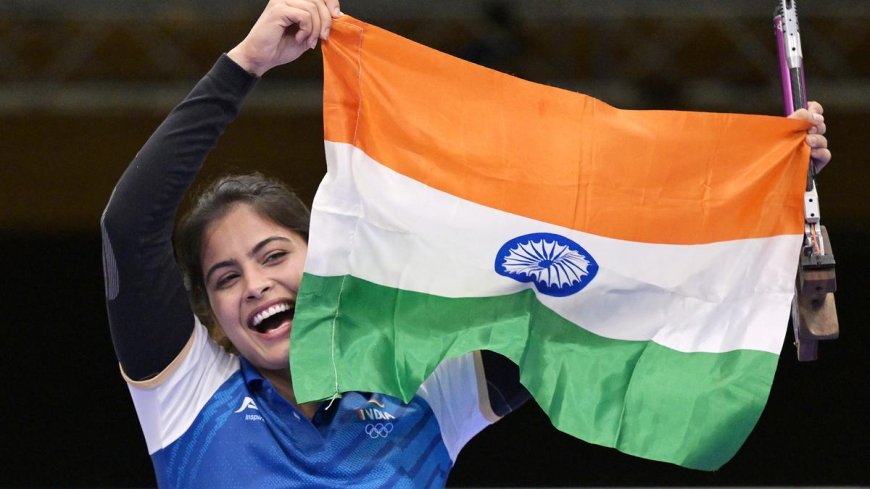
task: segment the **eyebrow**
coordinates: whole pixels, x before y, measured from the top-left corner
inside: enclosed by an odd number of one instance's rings
[[[285,237],[277,236],[271,236],[257,243],[252,249],[248,256],[252,256],[256,254],[269,244],[275,241],[280,241],[291,242],[291,240]],[[204,282],[208,283],[212,274],[220,268],[231,266],[237,263],[236,260],[225,260],[214,264],[210,267],[205,276]]]

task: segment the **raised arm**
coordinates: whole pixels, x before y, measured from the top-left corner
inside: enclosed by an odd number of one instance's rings
[[[226,127],[237,115],[244,99],[256,83],[257,77],[273,67],[293,60],[328,34],[332,13],[338,12],[337,0],[272,0],[244,41],[219,60],[183,101],[175,107],[135,157],[118,182],[102,217],[103,256],[108,315],[115,350],[126,375],[134,380],[143,380],[158,374],[179,354],[191,335],[194,319],[172,247],[172,231],[178,206],[204,161]]]
[[[177,208],[208,154],[228,124],[235,118],[245,96],[255,84],[255,78],[223,55],[210,71],[169,115],[148,140],[121,177],[103,214],[102,224],[104,268],[109,322],[116,353],[126,374],[134,380],[146,379],[162,371],[179,353],[191,334],[194,318],[172,248],[172,232]]]

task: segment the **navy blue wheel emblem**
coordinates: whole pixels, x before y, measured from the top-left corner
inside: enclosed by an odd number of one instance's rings
[[[550,233],[534,233],[517,237],[506,242],[497,253],[495,261],[495,271],[501,275],[525,283],[534,283],[536,289],[543,294],[559,297],[571,295],[581,290],[593,280],[599,268],[597,263],[587,251],[575,242],[563,236]]]

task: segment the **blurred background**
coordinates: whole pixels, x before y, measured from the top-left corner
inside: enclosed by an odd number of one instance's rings
[[[3,273],[0,318],[2,381],[1,487],[154,487],[154,478],[138,423],[111,349],[103,299],[99,217],[117,179],[149,134],[219,56],[243,38],[266,2],[234,0],[0,0],[0,265]],[[736,457],[717,472],[705,473],[638,459],[560,434],[532,403],[486,431],[466,447],[450,479],[450,486],[870,486],[870,413],[867,347],[870,337],[865,320],[870,254],[870,163],[862,145],[870,135],[870,1],[805,0],[799,8],[810,98],[823,102],[834,161],[819,178],[821,208],[837,260],[840,339],[821,343],[817,362],[799,363],[788,334],[769,402],[755,430]],[[772,21],[776,1],[609,0],[605,1],[345,0],[343,11],[432,47],[529,80],[586,93],[623,109],[670,109],[777,114],[782,112]],[[321,113],[321,65],[319,50],[272,72],[263,80],[210,159],[204,176],[229,170],[260,169],[284,179],[309,201],[324,172]]]

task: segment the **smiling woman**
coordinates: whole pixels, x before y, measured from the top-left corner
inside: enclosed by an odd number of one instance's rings
[[[217,180],[201,193],[190,210],[180,221],[176,235],[176,247],[180,265],[186,276],[193,306],[199,317],[212,319],[205,321],[213,337],[227,348],[233,348],[220,327],[213,321],[209,290],[226,288],[223,282],[232,277],[225,272],[233,269],[223,261],[206,265],[203,261],[203,253],[221,244],[215,241],[213,235],[220,223],[227,219],[229,214],[245,209],[258,218],[276,225],[285,232],[289,231],[296,238],[292,241],[305,244],[308,236],[309,211],[299,198],[282,183],[258,173],[246,175],[227,176]],[[245,234],[240,227],[236,232],[224,233],[232,236]],[[221,264],[229,266],[223,273],[216,274]],[[207,286],[218,275],[222,282]],[[206,239],[214,246],[205,247]],[[268,256],[269,261],[275,261],[276,256]],[[301,260],[304,264],[304,249]]]
[[[289,384],[286,373],[289,369],[289,339],[293,310],[302,276],[307,246],[301,235],[262,217],[248,204],[235,205],[224,217],[212,222],[206,230],[203,242],[202,267],[207,271],[205,283],[208,297],[217,325],[240,354],[257,367],[276,385]]]
[[[290,375],[289,348],[296,302],[307,253],[309,210],[282,184],[258,174],[224,177],[207,188],[180,222],[172,248],[172,222],[184,194],[227,125],[236,117],[243,101],[261,75],[273,66],[289,62],[327,36],[333,16],[340,16],[336,0],[272,0],[243,43],[222,57],[147,141],[118,182],[102,220],[107,307],[114,346],[133,399],[160,487],[442,487],[461,447],[475,434],[529,398],[519,382],[517,368],[503,357],[477,352],[443,362],[408,404],[383,394],[352,392],[333,402],[296,403]]]

